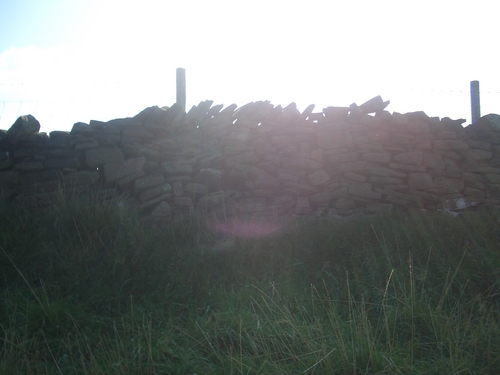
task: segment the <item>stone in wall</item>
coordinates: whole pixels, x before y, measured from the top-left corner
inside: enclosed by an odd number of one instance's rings
[[[27,137],[32,134],[38,133],[40,129],[40,124],[33,115],[26,115],[19,117],[7,132],[7,137],[9,141],[13,144],[17,143],[22,139]]]
[[[16,144],[10,141],[6,132],[0,134],[0,185],[4,199],[14,199],[18,196],[56,191],[63,180],[66,186],[95,187],[108,197],[114,194],[125,194],[151,222],[162,222],[177,211],[192,212],[199,210],[217,217],[262,217],[286,215],[348,215],[360,213],[379,213],[399,207],[443,208],[456,210],[469,209],[482,204],[498,204],[500,197],[500,131],[496,125],[496,115],[490,115],[464,129],[462,120],[432,118],[421,112],[403,114],[387,112],[388,103],[377,97],[363,104],[346,107],[328,107],[315,114],[313,104],[300,113],[294,103],[284,107],[274,106],[267,101],[249,103],[243,107],[215,105],[210,101],[201,102],[187,113],[180,112],[178,107],[150,107],[133,118],[75,124],[71,132],[52,132],[49,136],[36,132],[21,136]]]

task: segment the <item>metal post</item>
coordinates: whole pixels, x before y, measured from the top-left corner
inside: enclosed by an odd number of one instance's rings
[[[176,102],[182,109],[185,113],[186,105],[186,88],[185,69],[181,68],[177,68],[176,73]]]
[[[480,98],[479,85],[479,81],[471,81],[470,83],[471,99],[471,123],[473,123],[478,120],[481,116],[480,111]]]

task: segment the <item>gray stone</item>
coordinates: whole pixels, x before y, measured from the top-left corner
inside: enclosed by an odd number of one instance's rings
[[[322,162],[323,160],[324,150],[320,149],[315,149],[317,150],[312,150],[310,154],[311,159],[314,160]]]
[[[338,148],[352,147],[353,143],[353,139],[351,133],[344,131],[339,131],[335,132],[319,132],[317,136],[317,143],[319,148],[322,149],[327,150],[331,149]]]
[[[406,178],[407,176],[405,173],[399,172],[389,168],[383,167],[372,167],[374,168],[370,168],[368,172],[370,175],[374,175],[386,177],[397,177]]]
[[[421,173],[417,172],[415,173],[409,173],[408,178],[408,184],[410,189],[426,189],[431,188],[434,186],[432,176],[426,173]]]
[[[380,214],[392,211],[394,205],[390,203],[370,203],[365,207],[365,212],[369,214]]]
[[[353,209],[354,207],[354,201],[349,199],[343,198],[342,198],[335,200],[332,205],[334,206],[333,207],[341,209]]]
[[[146,161],[146,157],[137,157],[139,158],[134,158],[123,161],[109,163],[104,165],[104,176],[107,182],[112,182],[123,178],[124,177],[132,175],[137,175],[139,177],[140,173],[144,174],[143,169]]]
[[[182,181],[176,181],[172,183],[173,188],[173,192],[174,196],[178,197],[179,196],[183,196],[184,192],[183,185]]]
[[[195,195],[204,195],[208,193],[208,188],[206,185],[195,183],[188,183],[184,188],[184,192]]]
[[[141,192],[138,198],[143,203],[162,195],[172,192],[172,188],[170,184],[166,183],[162,184],[162,185],[150,188],[145,190]]]
[[[137,206],[140,213],[148,212],[152,209],[150,208],[154,206],[157,204],[162,201],[166,201],[171,198],[172,194],[168,193],[161,195],[153,199],[151,199]],[[133,202],[137,204],[141,202],[135,202],[135,201]]]
[[[174,162],[162,162],[161,165],[163,169],[166,173],[173,174],[189,174],[193,173],[193,169],[191,165],[189,164]]]
[[[317,193],[309,195],[309,199],[310,203],[317,204],[325,204],[331,201],[335,198],[335,195],[333,191],[325,191]]]
[[[375,176],[371,176],[368,180],[369,182],[375,186],[379,187],[383,187],[387,185],[399,185],[404,184],[404,180],[400,178],[391,177]]]
[[[490,159],[493,157],[493,153],[490,151],[483,150],[477,149],[470,149],[464,152],[464,157],[467,159],[479,160],[486,159]]]
[[[146,139],[150,140],[154,138],[154,134],[148,131],[138,128],[131,128],[127,129],[123,129],[122,136],[132,138],[136,140]]]
[[[302,179],[301,178],[299,175],[285,171],[278,171],[278,178],[281,180],[287,181],[298,182]]]
[[[341,163],[337,165],[336,171],[341,172],[347,172],[364,171],[368,169],[368,165],[366,161],[357,161],[355,162],[351,162]]]
[[[463,151],[469,149],[468,143],[462,140],[434,140],[432,143],[434,149],[441,150],[448,150]]]
[[[93,168],[100,167],[106,164],[113,163],[121,163],[125,158],[122,150],[116,147],[104,147],[100,148],[96,148],[85,151],[85,157],[86,163],[89,168]]]
[[[225,174],[224,170],[222,170],[211,168],[202,168],[197,176],[195,180],[196,182],[207,186],[209,191],[210,192],[217,191],[221,189],[222,184],[222,180]]]
[[[483,131],[500,131],[500,115],[496,114],[489,114],[484,116],[483,116],[472,124],[473,125],[470,125],[473,130],[477,129]]]
[[[436,139],[456,139],[457,137],[457,135],[455,131],[444,131],[440,132],[436,132],[434,135]]]
[[[138,192],[142,190],[147,189],[163,184],[165,181],[165,179],[163,175],[158,173],[154,173],[154,174],[147,175],[134,181],[134,191]]]
[[[56,137],[54,138],[50,138],[46,139],[45,143],[44,148],[51,148],[49,149],[57,148],[61,148],[65,149],[69,147],[69,143],[68,140],[62,137]]]
[[[309,197],[298,197],[296,201],[295,210],[295,214],[307,214],[311,213],[312,209],[309,201]]]
[[[379,200],[383,197],[382,196],[380,192],[372,191],[367,189],[354,187],[349,187],[349,194],[358,197],[360,197],[373,200]]]
[[[86,138],[85,140],[77,141],[79,142],[74,142],[74,149],[77,150],[83,150],[96,148],[99,146],[99,142],[96,139],[92,138]]]
[[[409,189],[408,185],[404,184],[397,184],[393,185],[386,185],[383,187],[384,189],[395,190],[400,190],[407,191]]]
[[[488,182],[495,184],[500,184],[500,174],[488,173],[486,173],[485,176]]]
[[[438,177],[434,177],[434,188],[442,188],[455,192],[459,192],[463,190],[464,188],[464,181],[460,179],[456,179],[437,176]]]
[[[243,198],[238,201],[239,205],[238,210],[241,213],[248,213],[260,211],[264,210],[266,207],[266,199],[264,198]]]
[[[410,117],[409,123],[406,126],[407,131],[410,133],[417,134],[430,133],[430,124],[427,122],[413,122]]]
[[[380,95],[379,95],[367,101],[359,106],[358,108],[360,112],[365,114],[372,113],[380,112],[384,110],[390,103],[390,101],[386,101],[384,102]]]
[[[133,121],[140,123],[148,123],[165,124],[169,112],[171,111],[170,116],[176,116],[180,108],[172,106],[169,110],[169,108],[161,108],[157,106],[152,106],[145,109],[138,114],[133,117]],[[170,122],[174,119],[170,118]]]
[[[26,171],[43,170],[44,168],[44,163],[40,161],[28,161],[24,162],[21,162],[16,164],[13,169],[16,171]]]
[[[153,209],[151,213],[146,217],[145,222],[150,223],[156,223],[166,218],[171,216],[173,209],[167,202],[163,201],[158,204],[158,206],[154,209]]]
[[[500,174],[500,168],[490,166],[486,165],[480,165],[472,169],[473,172],[482,173],[487,173]]]
[[[253,164],[258,162],[259,160],[256,154],[252,151],[251,152],[247,152],[239,155],[229,156],[224,159],[226,164],[228,167],[232,167],[238,164]]]
[[[423,160],[422,162],[423,166],[436,169],[445,169],[446,165],[441,155],[437,154],[432,154],[426,153],[424,154],[423,155]]]
[[[19,117],[9,129],[7,132],[7,137],[12,144],[16,144],[22,137],[30,135],[39,132],[40,128],[40,124],[34,116],[30,115],[25,115]]]
[[[269,203],[272,205],[278,205],[286,203],[290,203],[289,202],[294,200],[292,196],[288,195],[283,195],[285,196],[281,196],[273,197],[269,199]]]
[[[348,114],[349,110],[349,107],[340,107],[328,106],[330,107],[323,108],[323,112],[326,118],[346,118]]]
[[[225,202],[226,195],[224,192],[220,191],[218,192],[212,193],[202,197],[198,200],[198,205],[203,208],[208,208],[220,205]]]
[[[140,178],[145,176],[147,174],[142,170],[138,170],[123,176],[116,181],[116,185],[123,191],[126,190],[130,190],[133,188],[133,184],[136,179]],[[112,182],[108,181],[107,181],[109,186]]]
[[[442,207],[448,210],[452,210],[457,211],[464,210],[464,209],[476,206],[479,203],[473,199],[469,197],[458,197],[460,198],[448,199],[443,202],[442,201],[441,207]]]
[[[407,164],[395,163],[389,163],[389,167],[393,169],[395,169],[410,172],[424,172],[427,170],[424,166],[418,165]]]
[[[465,196],[482,199],[483,198],[485,198],[486,194],[481,190],[469,187],[465,187],[463,191],[464,196]]]
[[[320,162],[313,160],[304,158],[300,158],[292,157],[290,158],[285,158],[283,161],[283,165],[289,168],[306,169],[322,169],[324,165]]]
[[[336,163],[336,162],[340,163],[345,162],[354,162],[358,160],[358,156],[357,153],[353,152],[349,153],[350,152],[346,152],[344,153],[329,155],[326,157],[327,161]]]
[[[394,156],[394,161],[397,163],[406,164],[417,165],[421,165],[423,160],[423,153],[419,151],[412,151],[414,152],[401,153]]]
[[[408,190],[407,193],[417,197],[419,197],[426,201],[434,203],[437,203],[439,199],[437,194],[430,193],[427,191],[412,190]]]
[[[423,199],[420,197],[414,195],[398,192],[392,190],[381,188],[374,189],[382,194],[386,195],[386,200],[394,203],[400,205],[408,205],[410,204],[419,207],[423,206]]]
[[[345,172],[342,176],[350,180],[361,182],[365,182],[367,181],[367,177],[364,176],[356,173],[350,172]]]
[[[241,144],[228,145],[223,147],[224,152],[223,152],[225,156],[229,155],[240,154],[245,152],[249,152],[253,151],[253,148],[249,145],[245,143]]]
[[[174,197],[174,205],[179,207],[182,208],[189,208],[193,206],[193,203],[191,198],[189,197]]]
[[[488,151],[492,150],[491,149],[491,144],[487,142],[483,141],[472,140],[468,140],[467,142],[470,148],[474,149],[478,149]]]
[[[404,125],[408,123],[409,121],[408,116],[405,115],[397,112],[393,112],[392,117],[393,124],[394,123],[400,125]]]
[[[257,176],[254,182],[254,188],[256,189],[269,188],[274,188],[279,187],[280,183],[279,179],[271,175],[266,173],[262,173]]]
[[[386,163],[390,162],[391,158],[391,154],[385,152],[381,153],[377,153],[369,152],[371,153],[367,153],[363,154],[363,158],[368,161],[370,162],[377,163]]]
[[[383,120],[379,117],[373,116],[366,114],[361,114],[358,120],[359,124],[361,124],[370,128],[376,128],[380,126]]]
[[[175,182],[180,182],[185,183],[190,182],[194,179],[190,176],[176,175],[169,175],[166,177],[166,181],[172,184]]]
[[[357,189],[370,190],[372,189],[372,185],[370,183],[364,182],[355,181],[344,178],[341,178],[340,181],[341,186],[352,187]]]
[[[316,192],[316,188],[313,186],[308,184],[302,183],[298,183],[290,181],[286,181],[284,184],[285,188],[284,187],[283,192],[287,194],[291,194],[292,196],[303,195],[311,194]]]
[[[92,130],[89,125],[89,124],[81,122],[77,122],[76,124],[75,122],[70,133],[73,134],[87,134],[92,132]]]
[[[321,169],[316,171],[312,173],[307,176],[308,182],[314,186],[316,186],[321,185],[330,181],[330,177],[328,173]]]

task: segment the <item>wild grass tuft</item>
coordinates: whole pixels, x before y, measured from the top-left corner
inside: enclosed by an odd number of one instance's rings
[[[489,208],[453,217],[447,214],[414,211],[339,220],[295,218],[281,230],[262,237],[230,239],[230,248],[218,252],[216,244],[221,238],[202,218],[189,216],[158,227],[142,225],[137,214],[117,199],[96,202],[81,196],[59,194],[48,208],[36,209],[4,203],[0,207],[0,266],[2,271],[0,309],[0,373],[11,374],[338,374],[494,374],[500,365],[500,296],[499,209]]]

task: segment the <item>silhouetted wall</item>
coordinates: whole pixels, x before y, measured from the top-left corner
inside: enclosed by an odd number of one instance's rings
[[[422,112],[401,114],[384,111],[388,103],[377,97],[360,106],[326,108],[315,114],[311,105],[301,114],[293,103],[284,108],[265,102],[250,103],[241,107],[212,106],[212,101],[201,102],[186,114],[176,104],[170,108],[149,107],[135,117],[104,122],[77,123],[70,132],[54,131],[49,135],[38,132],[36,119],[27,116],[19,119],[10,130],[0,132],[0,187],[4,200],[43,202],[63,186],[79,191],[93,191],[103,200],[120,195],[136,206],[147,222],[165,221],[176,211],[200,210],[221,218],[236,217],[240,218],[290,215],[351,215],[357,213],[379,213],[398,207],[419,207],[432,210],[445,208],[454,211],[484,204],[500,204],[500,123],[497,115],[488,115],[464,129],[462,120],[431,118]]]

